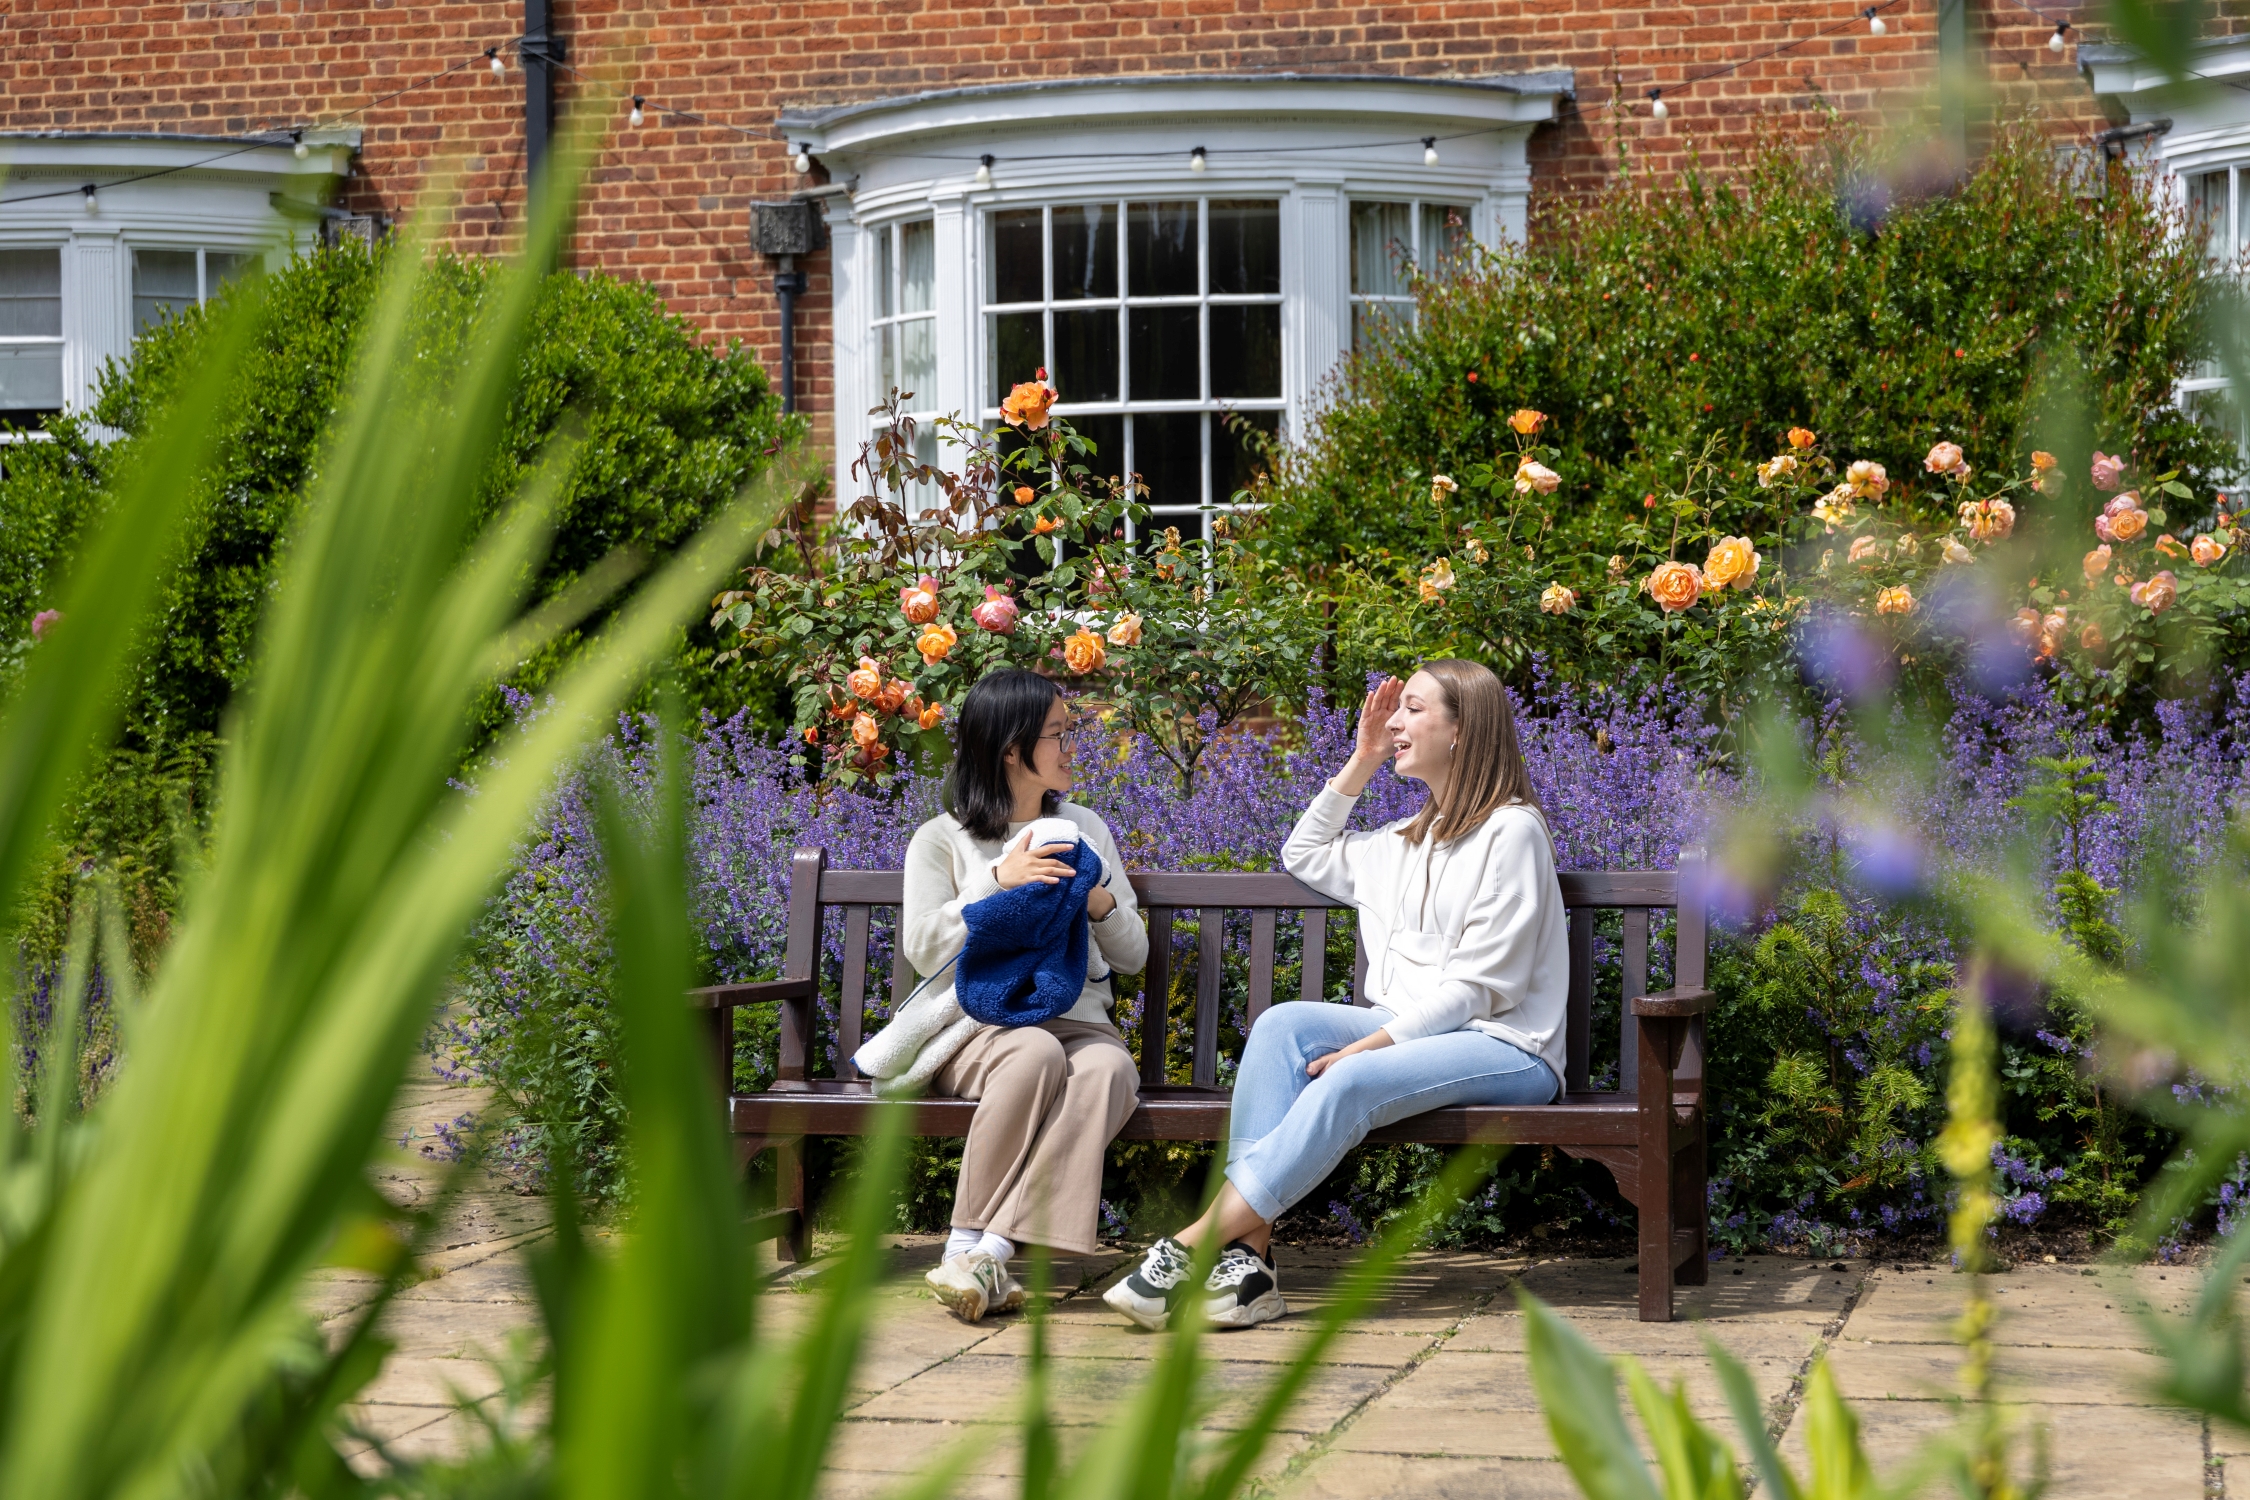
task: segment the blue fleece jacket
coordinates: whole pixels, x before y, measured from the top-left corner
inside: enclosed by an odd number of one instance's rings
[[[1075,870],[1072,879],[1049,885],[1033,883],[1000,892],[961,908],[968,932],[956,968],[956,998],[963,1012],[986,1024],[1016,1027],[1039,1024],[1065,1014],[1075,1005],[1087,982],[1089,936],[1086,909],[1088,895],[1104,874],[1102,856],[1083,840],[1065,857]]]

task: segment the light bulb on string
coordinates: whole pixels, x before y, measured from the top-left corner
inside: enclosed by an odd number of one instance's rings
[[[1870,33],[1875,36],[1885,35],[1887,31],[1887,25],[1880,16],[1878,6],[1869,6],[1863,13],[1868,21]]]
[[[82,191],[84,211],[88,216],[99,215],[99,204],[96,185],[89,183],[83,186]]]
[[[629,118],[629,127],[640,128],[644,122],[643,106],[645,101],[644,96],[636,95],[632,97]]]
[[[974,184],[979,187],[991,187],[993,182],[992,167],[996,158],[989,154],[981,156],[979,165],[974,176]]]
[[[300,161],[309,158],[310,151],[303,138],[303,130],[293,131],[293,156]]]
[[[1193,173],[1200,174],[1207,170],[1207,154],[1205,148],[1199,145],[1191,149],[1187,168]]]
[[[1434,167],[1439,165],[1440,159],[1434,137],[1423,137],[1422,143],[1424,147],[1423,162],[1426,167]]]
[[[505,77],[506,65],[497,47],[487,48],[485,54],[488,59],[491,73],[497,79]]]
[[[2047,43],[2048,50],[2053,53],[2059,54],[2064,51],[2066,43],[2066,34],[2069,29],[2068,22],[2058,22]]]
[[[807,145],[800,142],[792,159],[792,165],[795,171],[801,174],[809,173],[812,169],[812,162]]]
[[[1668,115],[1668,108],[1663,99],[1661,89],[1651,88],[1647,94],[1651,102],[1651,113],[1653,118],[1660,121],[1666,119]]]

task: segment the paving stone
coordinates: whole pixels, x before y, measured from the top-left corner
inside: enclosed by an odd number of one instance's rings
[[[1103,1321],[1051,1321],[1048,1331],[1048,1351],[1055,1356],[1141,1360],[1161,1358],[1172,1346],[1172,1335],[1139,1329],[1106,1309]],[[1225,1363],[1282,1364],[1298,1358],[1315,1334],[1309,1319],[1293,1317],[1248,1329],[1207,1332],[1201,1345],[1206,1358]],[[1436,1334],[1396,1333],[1340,1332],[1325,1354],[1326,1364],[1400,1367],[1437,1343]],[[998,1325],[992,1338],[978,1346],[979,1353],[1024,1356],[1030,1353],[1031,1331],[1026,1319],[1011,1318]]]
[[[1021,1476],[1023,1461],[1023,1446],[1017,1433],[997,1424],[849,1418],[841,1426],[829,1460],[832,1468],[905,1477],[923,1472],[936,1456],[951,1452],[956,1444],[966,1443],[971,1451],[961,1472],[979,1476]],[[1309,1438],[1302,1433],[1272,1433],[1251,1473],[1254,1478],[1277,1474],[1308,1447]],[[1101,1428],[1067,1426],[1056,1429],[1058,1460],[1065,1465],[1078,1461],[1101,1437]],[[1200,1468],[1216,1455],[1214,1443],[1192,1467]]]
[[[1759,1256],[1737,1263],[1713,1263],[1708,1286],[1676,1288],[1674,1300],[1676,1322],[1755,1319],[1820,1326],[1840,1315],[1867,1272],[1864,1262],[1844,1262],[1844,1272],[1829,1270],[1830,1262],[1811,1262],[1797,1258]],[[1630,1259],[1575,1259],[1534,1264],[1521,1278],[1521,1287],[1572,1319],[1599,1318],[1638,1322],[1637,1276]]]
[[[1995,1357],[1996,1393],[2001,1399],[2035,1399],[2050,1405],[2155,1405],[2152,1389],[2164,1366],[2160,1358],[2135,1350],[2016,1346],[2003,1349]],[[1828,1357],[1840,1391],[1848,1401],[1927,1400],[1957,1394],[1961,1350],[1953,1344],[1850,1343],[1850,1326]]]
[[[927,1371],[854,1409],[862,1418],[964,1421],[1009,1421],[1020,1393],[1025,1363],[1019,1358],[970,1352]],[[1113,1419],[1129,1402],[1140,1381],[1120,1374],[1119,1361],[1104,1359],[1056,1359],[1049,1367],[1050,1409],[1059,1425],[1100,1425]],[[1280,1430],[1294,1432],[1324,1432],[1381,1387],[1392,1371],[1370,1366],[1330,1366],[1313,1373]],[[1262,1396],[1276,1372],[1272,1367],[1246,1363],[1222,1363],[1209,1367],[1206,1388],[1212,1403],[1204,1425],[1223,1429],[1238,1425]]]
[[[2019,1480],[2031,1476],[2033,1427],[2045,1427],[2051,1486],[2044,1500],[2191,1500],[2204,1494],[2201,1423],[2198,1419],[2173,1411],[2127,1405],[2009,1405],[2002,1409],[2021,1437],[2013,1452],[2012,1471]],[[1925,1443],[1953,1429],[1952,1408],[1939,1402],[1881,1399],[1855,1403],[1866,1451],[1879,1477],[1895,1476]],[[1784,1458],[1803,1473],[1805,1460],[1802,1424],[1794,1424],[1780,1446]],[[1954,1494],[1949,1483],[1941,1479],[1925,1484],[1921,1493],[1932,1498]]]
[[[1289,1500],[1411,1500],[1579,1500],[1580,1492],[1559,1461],[1381,1455],[1351,1452],[1332,1452],[1322,1455],[1278,1492]]]

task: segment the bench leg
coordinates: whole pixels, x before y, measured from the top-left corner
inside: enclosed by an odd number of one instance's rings
[[[1675,1157],[1673,1172],[1675,1221],[1691,1238],[1692,1254],[1679,1265],[1676,1278],[1679,1285],[1700,1286],[1708,1283],[1709,1234],[1706,1143],[1704,1123],[1699,1119],[1694,1141]]]
[[[1639,1028],[1637,1093],[1638,1133],[1638,1312],[1640,1321],[1670,1322],[1673,1317],[1674,1241],[1677,1195],[1672,1146],[1671,1059],[1664,1044],[1667,1026],[1645,1020]]]
[[[806,1202],[803,1137],[790,1137],[774,1141],[776,1173],[776,1207],[789,1213],[789,1226],[776,1242],[777,1258],[788,1263],[804,1265],[810,1258],[810,1236]]]

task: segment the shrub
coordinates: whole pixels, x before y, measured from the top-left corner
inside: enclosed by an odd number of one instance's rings
[[[39,900],[56,908],[77,865],[90,860],[123,866],[138,932],[159,934],[174,903],[168,867],[181,830],[197,827],[212,778],[213,746],[250,660],[253,631],[272,589],[280,552],[347,397],[349,364],[388,256],[347,247],[310,255],[259,281],[257,331],[216,407],[216,462],[195,480],[186,540],[126,703],[124,750],[84,787]],[[744,348],[711,349],[646,287],[561,272],[546,279],[514,374],[498,450],[476,496],[472,526],[481,524],[553,454],[566,451],[554,543],[534,583],[534,598],[552,601],[613,551],[646,561],[670,553],[744,486],[796,424],[780,415],[756,359]],[[0,488],[0,528],[11,540],[0,559],[0,667],[12,681],[29,646],[34,615],[50,606],[79,536],[110,505],[113,483],[141,451],[154,413],[207,374],[232,292],[144,333],[129,364],[110,366],[88,414],[49,420],[50,441],[11,448]],[[497,280],[491,263],[440,255],[419,282],[404,360],[424,372],[451,368],[490,315]],[[739,703],[709,667],[714,641],[699,628],[682,636],[669,670],[694,702],[731,711]],[[515,686],[536,690],[554,678],[605,615],[600,609],[531,654],[511,675]],[[52,964],[59,916],[35,919],[30,958]],[[505,721],[500,695],[487,691],[476,710],[479,741]]]
[[[1455,544],[1422,500],[1433,471],[1459,476],[1514,445],[1505,421],[1519,407],[1546,411],[1558,472],[1553,547],[1606,557],[1609,539],[1715,433],[1714,463],[1743,479],[1798,425],[1820,432],[1835,452],[1876,460],[1918,490],[1922,455],[1941,439],[1962,443],[1998,470],[2021,473],[2034,445],[2056,451],[2068,472],[2083,473],[2095,447],[2137,454],[2152,471],[2176,469],[2200,494],[2232,467],[2231,443],[2199,427],[2173,401],[2175,382],[2207,355],[2200,241],[2178,233],[2158,182],[2115,175],[2104,198],[2077,199],[2055,171],[2045,135],[2027,125],[2007,132],[1954,192],[1899,201],[1874,220],[1854,210],[1880,175],[1867,147],[1843,130],[1809,156],[1775,146],[1752,154],[1729,173],[1693,172],[1678,189],[1655,189],[1628,175],[1594,201],[1551,206],[1527,250],[1497,252],[1463,275],[1421,281],[1415,326],[1349,363],[1306,450],[1276,486],[1269,542],[1278,556],[1312,567],[1391,554],[1424,562]]]

